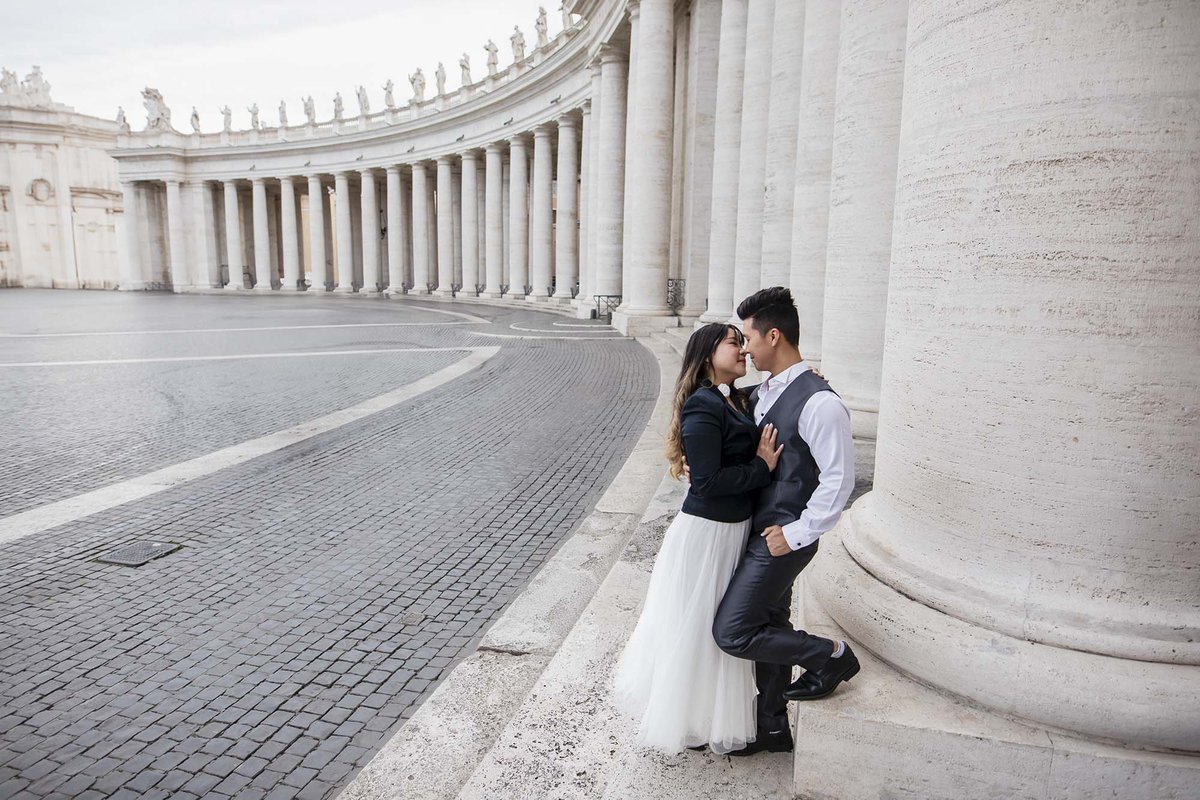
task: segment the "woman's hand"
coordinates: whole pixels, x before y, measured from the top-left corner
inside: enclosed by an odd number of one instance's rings
[[[770,471],[774,471],[783,448],[782,444],[776,447],[777,429],[771,424],[767,424],[762,430],[756,455],[766,463]]]

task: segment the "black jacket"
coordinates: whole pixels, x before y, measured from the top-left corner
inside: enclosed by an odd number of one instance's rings
[[[684,451],[691,474],[691,485],[682,507],[684,513],[720,522],[739,522],[753,516],[756,490],[771,484],[771,474],[765,461],[755,455],[760,433],[752,419],[733,409],[716,388],[705,387],[697,390],[686,400],[681,413],[681,428]]]

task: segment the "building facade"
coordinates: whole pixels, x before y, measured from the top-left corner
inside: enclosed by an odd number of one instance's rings
[[[115,150],[125,211],[121,288],[363,294],[429,293],[575,306],[581,315],[613,309],[613,324],[627,334],[731,317],[738,299],[766,285],[789,284],[801,304],[802,350],[820,365],[853,410],[858,435],[878,438],[875,487],[827,538],[809,576],[805,617],[840,628],[875,657],[876,689],[851,703],[806,704],[798,727],[796,791],[875,798],[924,751],[922,796],[1090,797],[1119,785],[1121,797],[1187,797],[1200,773],[1200,546],[1200,5],[1184,0],[995,3],[975,0],[575,0],[566,29],[463,88],[414,101],[326,121],[209,135],[176,133],[151,97],[148,131],[120,135]],[[919,689],[939,698],[912,710]]]
[[[0,287],[91,288],[116,288],[119,280],[119,251],[116,230],[122,207],[116,164],[107,152],[116,145],[117,124],[75,112],[71,107],[51,101],[49,85],[37,67],[22,81],[5,68],[0,85],[0,216]]]

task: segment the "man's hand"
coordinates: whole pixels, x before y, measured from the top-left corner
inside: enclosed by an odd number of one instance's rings
[[[771,555],[776,557],[786,555],[792,552],[791,548],[784,535],[782,527],[777,525],[773,525],[766,528],[760,535],[766,539],[767,545]]]
[[[690,483],[690,468],[687,463],[686,457],[682,457],[683,467],[683,476],[684,480]]]

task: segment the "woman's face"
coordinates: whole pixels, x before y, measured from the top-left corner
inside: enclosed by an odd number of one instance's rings
[[[714,374],[714,382],[721,383],[745,376],[747,370],[745,357],[742,352],[741,341],[736,330],[730,328],[724,338],[717,346],[713,353],[711,360]]]

